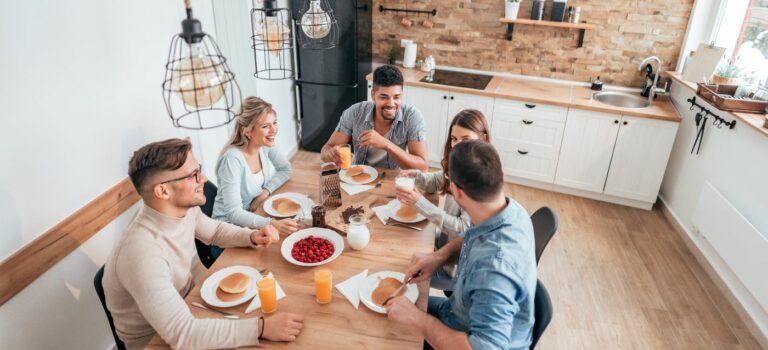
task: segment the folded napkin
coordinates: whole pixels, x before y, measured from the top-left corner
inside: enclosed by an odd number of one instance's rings
[[[392,214],[392,210],[386,205],[376,207],[372,208],[372,209],[381,222],[386,225],[386,223],[389,218]]]
[[[347,299],[351,303],[355,309],[358,309],[360,301],[359,296],[359,288],[361,283],[365,280],[367,276],[368,270],[366,269],[360,273],[336,285],[336,287]]]
[[[345,191],[350,195],[354,195],[374,188],[374,186],[372,185],[360,185],[350,184],[342,182],[340,186]]]
[[[259,296],[257,291],[256,295],[255,295],[250,304],[246,309],[245,313],[249,313],[254,311],[260,308],[261,304]],[[277,301],[287,296],[286,295],[275,278],[276,289],[276,293]],[[274,278],[271,272],[265,277],[272,277]]]

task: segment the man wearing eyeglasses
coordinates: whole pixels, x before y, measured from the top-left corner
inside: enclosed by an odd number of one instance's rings
[[[192,152],[190,140],[171,139],[149,144],[136,151],[129,163],[129,177],[143,201],[105,265],[103,283],[107,307],[111,313],[117,333],[128,349],[141,348],[157,333],[174,348],[184,349],[199,348],[230,348],[258,344],[260,338],[278,341],[294,341],[302,328],[303,316],[294,314],[278,313],[269,318],[229,319],[196,319],[183,299],[194,288],[193,271],[204,269],[196,253],[194,239],[224,247],[250,247],[256,249],[266,248],[279,239],[276,228],[268,225],[257,231],[210,219],[198,207],[206,202],[202,185],[207,179]]]
[[[447,174],[451,191],[456,201],[469,215],[472,226],[440,249],[430,254],[414,254],[405,276],[413,276],[411,283],[417,283],[425,280],[451,257],[459,256],[459,271],[453,282],[453,293],[449,299],[429,296],[428,314],[421,311],[404,297],[395,298],[387,304],[388,318],[420,330],[427,342],[437,349],[528,349],[531,343],[534,320],[534,299],[537,280],[533,229],[531,221],[525,209],[512,199],[504,196],[501,162],[497,152],[490,144],[478,140],[462,141],[451,150]]]

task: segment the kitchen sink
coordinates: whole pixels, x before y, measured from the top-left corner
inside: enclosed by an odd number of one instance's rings
[[[643,108],[648,107],[650,103],[647,98],[628,93],[618,92],[598,92],[593,95],[594,99],[602,103],[617,107],[628,108]]]

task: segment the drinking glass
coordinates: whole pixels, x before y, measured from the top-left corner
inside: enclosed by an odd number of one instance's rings
[[[315,271],[314,278],[316,293],[316,301],[320,304],[327,304],[331,302],[332,296],[332,271],[326,269],[322,269]]]

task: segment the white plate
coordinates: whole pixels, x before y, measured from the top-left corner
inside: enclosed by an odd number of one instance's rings
[[[223,308],[235,306],[251,300],[257,293],[256,282],[262,278],[261,274],[254,268],[246,266],[232,266],[221,269],[210,276],[204,281],[200,291],[202,299],[209,305]],[[251,279],[251,284],[243,296],[239,299],[227,302],[219,299],[216,295],[216,291],[218,288],[219,282],[224,278],[235,272],[240,272],[248,275]]]
[[[379,282],[379,278],[382,279],[389,277],[402,281],[406,278],[403,273],[392,271],[382,271],[370,275],[360,284],[359,291],[360,299],[364,305],[373,311],[383,314],[386,314],[386,309],[376,304],[372,300],[372,293],[378,286]],[[405,296],[410,300],[415,303],[419,295],[418,287],[414,284],[410,284],[406,286],[406,291]]]
[[[417,215],[415,219],[411,220],[406,220],[402,219],[395,215],[395,214],[400,208],[402,204],[399,200],[393,199],[386,205],[389,210],[389,217],[397,221],[404,223],[417,223],[422,221],[426,219],[426,217],[419,213]]]
[[[342,254],[344,247],[344,239],[337,233],[329,229],[319,228],[314,228],[314,227],[297,231],[283,240],[281,247],[281,253],[285,260],[295,265],[302,266],[317,266],[325,264],[332,261]],[[291,253],[293,247],[296,242],[309,236],[313,236],[329,240],[335,247],[333,255],[324,261],[313,263],[305,263],[294,259]]]
[[[263,208],[265,212],[269,215],[273,217],[278,217],[282,218],[291,217],[295,216],[296,214],[292,215],[287,215],[281,214],[274,209],[273,210],[272,203],[273,201],[280,198],[288,198],[300,204],[301,208],[297,214],[302,211],[308,211],[312,209],[313,204],[311,200],[306,195],[298,193],[290,192],[286,192],[284,193],[276,194],[268,198],[263,204]]]
[[[378,173],[376,169],[370,166],[366,165],[354,165],[357,166],[363,166],[364,172],[370,175],[370,179],[366,181],[355,181],[353,178],[346,175],[346,170],[341,170],[339,173],[339,178],[346,183],[360,185],[369,183],[377,179]]]

